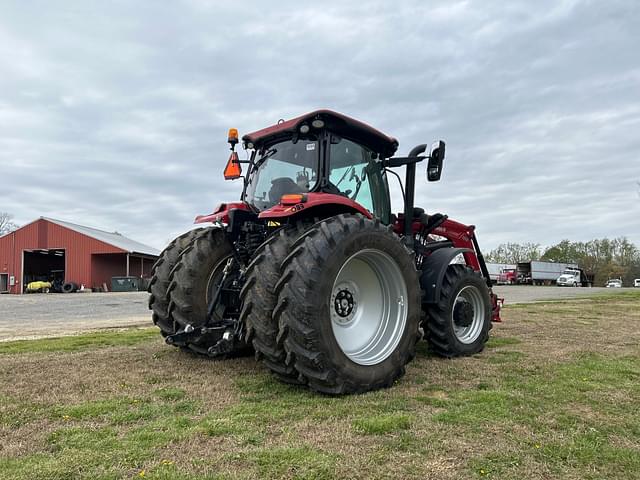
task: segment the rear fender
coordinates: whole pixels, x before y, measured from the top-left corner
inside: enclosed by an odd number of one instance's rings
[[[326,193],[314,192],[316,193],[307,193],[303,202],[293,205],[284,205],[280,203],[269,209],[262,211],[258,216],[259,219],[277,220],[294,217],[315,217],[324,218],[337,215],[341,213],[359,213],[368,218],[373,218],[372,214],[360,204],[344,196]]]

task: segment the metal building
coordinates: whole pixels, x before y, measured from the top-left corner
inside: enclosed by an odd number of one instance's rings
[[[51,281],[57,279],[95,289],[102,288],[104,283],[110,289],[112,276],[126,276],[149,277],[152,266],[159,254],[158,250],[125,237],[118,233],[105,231],[51,218],[42,217],[0,238],[0,293],[23,293],[27,284],[35,280]]]

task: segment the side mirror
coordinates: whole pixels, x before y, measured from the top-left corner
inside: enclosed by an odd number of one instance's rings
[[[427,168],[427,180],[431,182],[440,180],[445,154],[445,143],[441,140],[432,145],[432,149],[429,158]]]

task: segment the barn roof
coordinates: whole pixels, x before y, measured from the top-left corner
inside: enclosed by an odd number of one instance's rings
[[[40,218],[77,232],[121,249],[127,252],[154,256],[158,256],[161,252],[155,248],[130,239],[117,232],[110,232],[69,222],[46,217]]]

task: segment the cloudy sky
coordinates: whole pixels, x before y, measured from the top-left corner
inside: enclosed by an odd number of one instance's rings
[[[170,238],[189,228],[195,214],[208,213],[220,201],[237,199],[241,182],[223,182],[222,171],[227,158],[226,131],[236,126],[242,134],[316,108],[331,108],[363,120],[399,139],[401,155],[417,144],[441,138],[447,142],[447,158],[441,183],[426,184],[422,165],[416,204],[477,226],[481,244],[487,249],[508,241],[552,244],[564,238],[575,240],[626,235],[640,246],[640,4],[636,0],[507,2],[502,1],[310,2],[127,1],[99,2],[0,1],[0,210],[12,213],[19,225],[43,215],[120,232],[161,249]],[[402,208],[396,188],[394,209]]]

